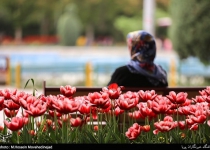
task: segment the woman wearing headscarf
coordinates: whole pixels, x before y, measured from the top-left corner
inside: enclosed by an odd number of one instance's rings
[[[120,67],[115,70],[111,77],[111,79],[108,85],[115,83],[119,85],[117,86],[132,87],[166,87],[168,86],[167,75],[166,71],[159,65],[155,64],[154,60],[156,56],[156,45],[154,37],[149,33],[145,31],[141,30],[137,31],[136,31],[128,33],[127,38],[127,43],[131,58],[130,62],[126,65]]]

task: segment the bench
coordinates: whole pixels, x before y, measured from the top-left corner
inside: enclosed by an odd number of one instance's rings
[[[140,90],[146,91],[147,90],[155,90],[156,93],[164,96],[168,95],[170,91],[173,91],[177,93],[180,92],[184,92],[188,93],[188,97],[189,99],[193,98],[198,95],[200,95],[199,92],[200,91],[206,88],[207,87],[175,87],[157,88],[138,88],[126,87],[121,91],[124,93],[128,91],[137,92]],[[85,87],[79,86],[81,87],[76,87],[76,94],[75,92],[74,96],[81,96],[88,95],[88,93],[97,92],[98,92],[102,91],[102,87]],[[46,86],[46,81],[43,81],[43,93],[45,96],[50,95],[54,95],[61,94],[60,91],[60,87],[50,87]]]
[[[184,92],[188,93],[188,97],[189,99],[194,98],[199,95],[200,95],[199,92],[200,91],[204,90],[206,87],[176,87],[158,88],[128,88],[124,87],[126,88],[122,89],[122,93],[124,93],[128,91],[137,92],[140,90],[146,91],[149,90],[155,90],[156,93],[164,96],[168,95],[170,91],[173,91],[177,93],[180,92]],[[74,96],[81,96],[88,95],[88,93],[97,92],[98,92],[102,91],[102,87],[76,87],[76,94],[75,92]],[[43,93],[45,96],[50,95],[54,95],[61,94],[60,91],[60,87],[50,87],[46,86],[46,81],[43,81]],[[121,116],[120,114],[118,125],[121,126],[122,126],[123,118],[122,114]],[[144,120],[139,120],[138,123],[140,124],[144,124]]]

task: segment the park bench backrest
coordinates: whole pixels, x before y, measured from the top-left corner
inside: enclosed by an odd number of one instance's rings
[[[177,93],[181,92],[185,92],[188,93],[188,97],[189,99],[194,98],[199,95],[199,91],[201,91],[207,87],[176,87],[158,88],[138,88],[126,87],[121,91],[124,93],[128,91],[137,92],[140,90],[147,91],[156,90],[154,91],[158,94],[164,95],[162,96],[168,95],[170,91],[173,91]],[[102,91],[102,87],[76,87],[76,94],[75,92],[74,96],[81,96],[88,95],[88,93],[98,92]],[[60,87],[51,87],[46,86],[46,81],[43,81],[43,93],[45,96],[50,95],[54,95],[61,94],[60,91]]]

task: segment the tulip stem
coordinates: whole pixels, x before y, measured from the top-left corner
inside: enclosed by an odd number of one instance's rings
[[[195,138],[195,131],[192,131],[193,141],[193,143],[196,143]]]
[[[178,110],[179,106],[178,108],[178,103],[177,106],[177,125],[179,123]],[[178,127],[177,130],[177,137],[179,133],[178,132]]]
[[[113,118],[114,128],[114,134],[116,130],[116,128],[115,124],[116,124],[115,111],[113,106],[115,106],[115,101],[112,101],[111,99],[111,112],[112,110],[111,115],[112,120]],[[112,103],[113,103],[113,104],[112,105]]]
[[[166,132],[165,135],[165,141],[167,145],[168,143],[168,134],[167,136],[168,132]]]
[[[18,131],[16,133],[17,138],[17,142],[19,145],[19,140]]]
[[[64,120],[66,121],[62,120],[62,143],[66,143],[67,133],[68,135],[67,130],[67,124],[66,120]]]
[[[145,119],[146,125],[149,125],[149,122],[148,115]]]
[[[123,126],[123,135],[125,132],[125,122],[126,114],[126,110],[124,113]]]
[[[99,119],[100,116],[97,109],[97,119],[99,130],[98,128],[98,143],[100,143],[100,142],[99,139],[100,140],[99,136],[100,132]]]
[[[57,137],[57,134],[58,122],[56,114],[56,110],[54,110],[54,116],[55,128],[55,137]],[[57,142],[57,141],[56,140],[56,142]]]
[[[66,143],[68,143],[70,135],[68,135],[72,133],[68,131],[71,130],[71,124],[69,123],[67,123],[66,132]],[[69,118],[69,114],[67,114],[67,118]]]

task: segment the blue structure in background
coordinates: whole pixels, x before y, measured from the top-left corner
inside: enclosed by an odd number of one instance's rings
[[[14,66],[18,63],[21,63],[22,73],[51,73],[60,72],[58,73],[66,72],[70,73],[71,72],[83,72],[84,70],[85,64],[90,61],[93,67],[93,68],[96,73],[101,73],[112,72],[118,67],[122,65],[124,65],[130,60],[129,56],[125,57],[117,56],[109,56],[111,57],[103,56],[82,56],[78,58],[79,57],[63,57],[57,54],[56,52],[52,53],[49,53],[45,52],[47,53],[33,54],[24,54],[14,53],[10,55],[10,62],[12,67],[16,67]],[[199,61],[200,60],[194,57],[190,57],[185,60],[180,61],[178,57],[174,57],[176,65],[177,71],[179,73],[186,76],[193,76],[197,75],[200,76],[209,77],[210,73],[210,66],[206,66]],[[170,57],[164,57],[156,57],[155,59],[155,63],[160,65],[168,72],[170,71],[171,59]]]
[[[116,68],[129,62],[129,56],[127,57],[115,57],[117,56],[112,57],[100,56],[102,57],[88,56],[89,57],[82,56],[78,58],[72,57],[64,58],[55,53],[29,54],[21,54],[15,53],[17,54],[11,54],[10,57],[10,62],[12,67],[16,67],[14,66],[19,63],[21,64],[22,71],[23,73],[28,72],[40,72],[38,73],[45,72],[80,72],[84,69],[85,65],[87,62],[91,62],[92,65],[95,70],[99,73],[103,73],[104,71],[108,71],[113,72]],[[166,59],[156,58],[155,63],[161,64],[168,72],[169,69],[169,58],[168,60]]]
[[[179,64],[179,72],[184,75],[187,76],[195,76],[195,75],[197,76],[210,77],[210,66],[205,66],[205,65],[201,63],[199,59],[195,57],[190,57],[186,59],[181,61]]]

